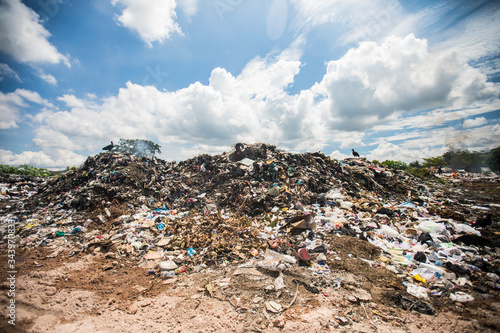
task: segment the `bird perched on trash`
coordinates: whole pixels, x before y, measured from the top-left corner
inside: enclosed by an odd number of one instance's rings
[[[352,153],[354,157],[360,157],[359,153],[358,153],[353,149],[352,148]]]
[[[101,149],[104,150],[111,151],[114,147],[113,141],[111,141],[111,144],[104,147]]]

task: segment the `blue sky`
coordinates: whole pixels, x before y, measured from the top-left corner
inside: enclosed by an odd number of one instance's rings
[[[116,143],[120,139],[149,139],[161,145],[161,159],[182,160],[203,153],[221,153],[237,142],[267,142],[289,151],[321,151],[338,159],[348,157],[352,147],[368,159],[413,161],[442,154],[452,147],[487,151],[500,145],[500,1],[452,1],[252,0],[97,0],[81,1],[59,0],[0,0],[0,163],[14,165],[27,164],[54,169],[80,164],[90,155],[96,154],[112,140]]]

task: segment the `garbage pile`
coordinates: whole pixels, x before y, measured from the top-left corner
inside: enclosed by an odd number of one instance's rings
[[[275,206],[287,207],[317,203],[326,204],[329,199],[326,194],[334,188],[343,190],[351,197],[360,198],[364,191],[375,192],[379,197],[406,196],[408,191],[419,193],[427,191],[425,185],[416,178],[404,172],[375,167],[369,162],[360,160],[336,161],[320,153],[293,154],[280,151],[270,145],[248,145],[238,144],[234,152],[215,156],[203,155],[178,163],[152,158],[139,158],[133,155],[105,153],[89,157],[81,167],[49,182],[40,189],[40,195],[26,203],[28,210],[45,205],[59,209],[73,209],[79,212],[90,212],[102,207],[102,203],[111,201],[140,208],[144,203],[149,207],[181,210],[206,209],[214,211],[214,207],[230,210],[238,209],[239,213],[254,216],[269,211]]]
[[[275,290],[279,290],[292,281],[315,294],[325,287],[341,288],[343,281],[331,272],[344,260],[354,260],[368,268],[388,270],[407,292],[399,295],[399,306],[430,314],[435,312],[430,303],[431,299],[448,299],[459,302],[469,302],[478,297],[496,297],[500,286],[500,254],[497,240],[483,237],[481,231],[498,225],[498,205],[476,205],[457,200],[454,192],[446,192],[440,182],[425,182],[405,172],[381,167],[363,159],[333,160],[321,153],[294,154],[278,150],[275,146],[264,144],[237,144],[232,152],[213,156],[204,154],[182,162],[169,162],[154,158],[141,158],[126,154],[104,153],[89,157],[82,166],[51,180],[11,183],[17,190],[7,192],[7,179],[2,180],[2,201],[9,203],[1,207],[2,221],[16,221],[20,247],[48,249],[48,257],[102,252],[107,256],[135,258],[146,273],[166,278],[216,267],[236,267],[236,275],[267,275],[273,277]],[[337,242],[352,236],[369,248],[362,253],[343,253]],[[299,269],[304,278],[298,280],[288,273]],[[489,223],[473,225],[484,217],[489,212]],[[270,304],[271,312],[280,312],[276,304]],[[0,232],[5,235],[5,223],[1,223]]]

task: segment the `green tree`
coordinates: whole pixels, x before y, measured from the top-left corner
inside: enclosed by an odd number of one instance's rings
[[[5,165],[3,164],[1,165],[0,166],[0,173],[10,174],[14,174],[27,176],[40,177],[46,177],[50,176],[51,172],[48,170],[44,168],[37,168],[33,166],[27,165],[29,164],[24,164],[17,167]]]
[[[389,168],[399,170],[405,170],[408,166],[406,163],[401,161],[386,160],[380,164],[382,165]]]
[[[422,165],[424,167],[437,167],[441,166],[442,167],[446,165],[446,164],[445,160],[443,156],[437,156],[439,157],[434,157],[424,158],[424,161]]]
[[[417,160],[412,162],[409,165],[410,168],[415,168],[417,169],[421,167],[420,162]]]
[[[500,171],[500,146],[491,150],[489,155],[487,159],[487,163],[491,170],[496,172]]]
[[[454,169],[464,169],[469,172],[479,172],[482,166],[486,166],[486,160],[488,156],[488,152],[471,152],[466,149],[460,149],[458,150],[451,150],[447,152],[442,156],[446,163],[446,165]]]
[[[118,144],[114,148],[115,151],[123,153],[129,153],[135,155],[139,157],[150,157],[161,153],[160,146],[157,144],[151,141],[143,139],[120,139]]]

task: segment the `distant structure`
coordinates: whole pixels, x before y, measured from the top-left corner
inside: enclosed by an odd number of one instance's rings
[[[360,155],[353,149],[352,148],[352,153],[354,157],[360,157]]]
[[[111,140],[111,144],[106,146],[102,148],[102,150],[109,151],[111,151],[114,147],[114,145],[112,141]]]

